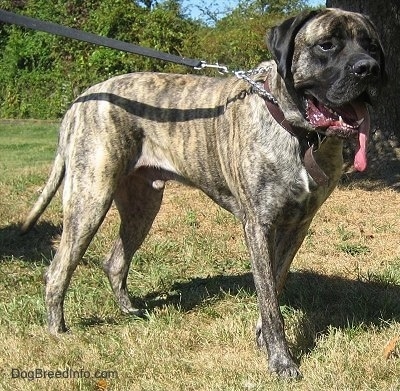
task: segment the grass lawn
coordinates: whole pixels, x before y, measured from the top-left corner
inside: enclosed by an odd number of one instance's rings
[[[167,185],[163,206],[146,241],[134,258],[129,278],[131,298],[146,307],[149,315],[147,320],[134,319],[119,312],[100,266],[103,258],[109,250],[118,230],[118,215],[113,207],[75,273],[65,303],[66,320],[72,332],[57,338],[46,332],[42,274],[54,255],[61,230],[62,214],[59,194],[52,202],[33,231],[24,236],[19,236],[18,225],[34,202],[46,180],[55,151],[57,136],[56,123],[4,123],[0,124],[0,340],[0,390],[99,390],[187,391],[342,390],[400,390],[400,192],[382,180],[367,180],[369,174],[344,182],[319,211],[294,262],[281,302],[288,337],[293,354],[298,358],[304,379],[299,381],[281,381],[268,373],[265,355],[257,350],[254,339],[254,326],[258,316],[256,297],[247,253],[240,225],[232,216],[217,206],[199,191],[173,183]]]

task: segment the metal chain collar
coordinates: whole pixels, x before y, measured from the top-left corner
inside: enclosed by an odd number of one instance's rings
[[[201,66],[194,69],[199,69],[210,68],[215,69],[221,74],[227,74],[232,73],[238,78],[246,81],[252,86],[254,91],[263,98],[268,100],[275,104],[278,103],[274,96],[269,92],[265,90],[264,85],[254,80],[253,77],[262,73],[266,73],[270,71],[271,67],[261,67],[252,69],[245,71],[229,71],[227,66],[219,65],[218,63],[214,64],[208,64],[204,61],[202,61]]]

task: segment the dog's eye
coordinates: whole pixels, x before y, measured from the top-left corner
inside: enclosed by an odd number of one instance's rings
[[[377,54],[379,52],[379,48],[377,44],[371,43],[368,48],[368,51],[372,54]]]
[[[327,41],[326,42],[320,43],[318,46],[324,51],[330,51],[334,49],[335,49],[335,44],[334,46],[333,42]]]

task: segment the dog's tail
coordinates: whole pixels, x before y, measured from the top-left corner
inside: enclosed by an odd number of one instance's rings
[[[28,232],[35,224],[41,215],[49,204],[63,180],[65,172],[65,162],[63,156],[58,149],[50,175],[48,180],[41,194],[33,207],[26,218],[21,227],[21,233],[24,234]]]

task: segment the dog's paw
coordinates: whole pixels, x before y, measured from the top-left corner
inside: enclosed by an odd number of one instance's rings
[[[58,336],[62,334],[70,332],[70,329],[66,327],[64,320],[58,321],[54,321],[53,319],[49,319],[48,322],[48,330],[50,334],[54,336]]]
[[[149,317],[148,311],[141,309],[136,309],[131,312],[130,313],[130,314],[133,318],[148,319]]]
[[[302,375],[298,367],[291,358],[287,358],[273,359],[269,359],[269,370],[276,375],[281,378],[294,380],[298,380],[302,378]]]
[[[143,303],[139,302],[134,304],[140,307],[138,308],[133,305],[126,291],[121,291],[119,295],[117,296],[120,309],[122,313],[131,316],[135,318],[145,318],[147,314],[146,310],[140,308],[141,307]]]
[[[269,368],[270,372],[276,375],[281,378],[288,379],[301,379],[302,375],[298,367],[293,360],[287,348],[279,348],[271,349],[273,353],[269,358]],[[262,322],[260,317],[256,325],[255,332],[255,337],[258,348],[264,352],[268,354],[267,343],[263,335],[262,328]]]
[[[145,310],[132,307],[126,308],[128,307],[122,307],[121,310],[124,314],[131,316],[135,318],[146,318],[147,316],[147,311],[145,311]]]

